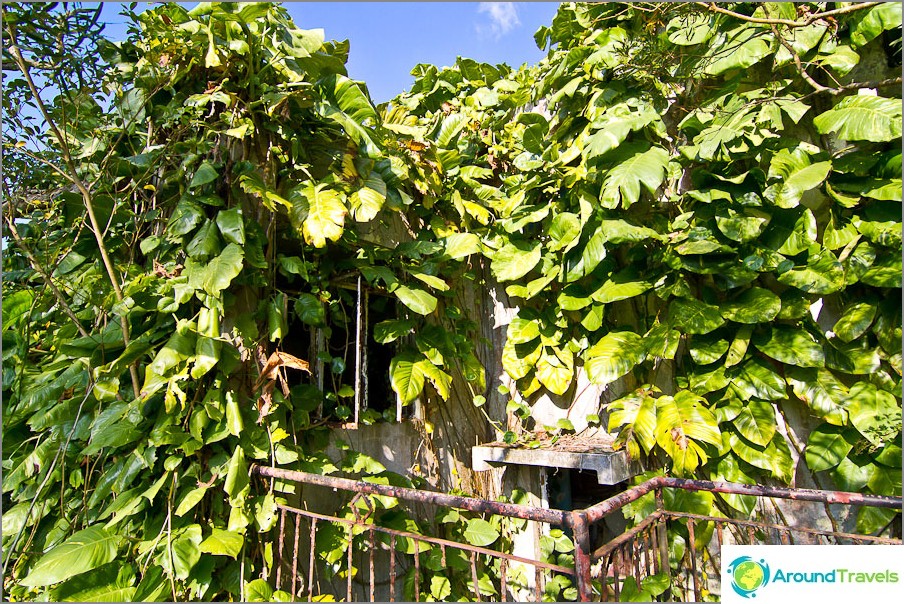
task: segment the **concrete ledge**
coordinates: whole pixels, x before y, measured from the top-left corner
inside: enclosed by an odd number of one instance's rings
[[[474,471],[485,471],[502,464],[530,465],[544,467],[570,468],[596,471],[599,484],[611,485],[619,483],[643,472],[640,464],[635,460],[629,460],[626,451],[592,452],[583,453],[559,451],[540,448],[533,449],[517,448],[506,446],[483,445],[472,447],[472,467]]]

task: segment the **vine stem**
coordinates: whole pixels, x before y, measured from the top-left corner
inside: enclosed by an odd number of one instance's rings
[[[66,176],[79,191],[87,211],[97,245],[104,265],[118,302],[124,302],[124,298],[115,269],[109,256],[100,226],[95,213],[92,195],[78,174],[67,142],[48,110],[32,78],[30,69],[17,45],[16,28],[11,24],[7,28],[11,44],[7,48],[19,68],[40,111],[59,144],[62,157],[68,172]],[[139,378],[136,363],[129,365],[134,395],[137,399],[140,395]],[[120,320],[125,347],[130,344],[128,317],[121,313]]]

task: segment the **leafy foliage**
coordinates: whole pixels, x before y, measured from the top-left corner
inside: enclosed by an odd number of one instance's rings
[[[501,355],[511,416],[490,421],[532,429],[531,404],[543,392],[566,397],[582,375],[618,394],[597,413],[632,456],[647,455],[677,474],[729,480],[790,482],[806,468],[846,489],[900,494],[901,334],[901,116],[899,83],[868,82],[860,57],[885,55],[887,40],[900,44],[900,5],[849,6],[831,18],[797,19],[823,5],[731,4],[717,10],[694,4],[562,4],[553,22],[535,35],[547,58],[516,70],[459,59],[451,68],[417,65],[412,88],[388,105],[373,107],[365,85],[346,76],[347,43],[325,42],[322,31],[296,28],[283,9],[267,4],[210,3],[191,9],[171,3],[134,15],[129,39],[115,44],[100,38],[96,9],[4,5],[4,107],[4,217],[11,238],[4,252],[3,343],[4,576],[12,598],[282,599],[260,576],[272,560],[273,509],[283,487],[249,481],[249,463],[305,463],[321,472],[338,470],[321,454],[325,429],[314,418],[348,419],[347,345],[307,359],[292,355],[290,330],[312,339],[350,332],[353,282],[399,303],[397,316],[374,326],[375,340],[396,343],[388,381],[405,404],[421,399],[441,404],[461,388],[482,405],[492,391],[475,351],[480,317],[466,315],[461,293],[475,287],[506,293],[516,310]],[[509,535],[498,519],[449,518],[449,536],[501,548]],[[430,553],[420,594],[440,600],[474,593]],[[792,452],[781,425],[791,407],[823,422]],[[323,533],[320,560],[340,571],[350,541]],[[550,535],[543,551],[567,565],[569,539]],[[625,588],[630,597],[656,596],[666,588],[657,579]],[[577,596],[564,576],[546,585],[550,600]],[[419,530],[415,522],[388,508],[382,522]],[[402,236],[374,242],[375,227],[394,223]],[[861,514],[860,528],[878,530],[889,520]],[[492,596],[491,569],[481,567],[480,591]],[[748,514],[748,500],[727,497],[727,507]],[[709,511],[715,500],[670,503]],[[290,388],[285,372],[301,375]]]

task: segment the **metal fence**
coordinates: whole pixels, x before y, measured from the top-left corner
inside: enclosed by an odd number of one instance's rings
[[[667,492],[706,492],[826,506],[866,506],[901,510],[902,498],[829,491],[794,489],[656,477],[586,509],[570,511],[534,507],[266,467],[255,467],[256,474],[302,486],[324,488],[330,512],[279,505],[279,543],[274,556],[272,580],[278,588],[301,600],[392,601],[419,601],[423,599],[468,598],[479,601],[546,600],[618,601],[626,589],[637,589],[648,580],[665,580],[669,586],[657,599],[700,601],[718,589],[719,551],[723,543],[754,544],[902,544],[900,536],[859,535],[836,527],[819,528],[771,522],[763,518],[733,518],[669,510]],[[486,547],[444,537],[439,515],[450,510],[500,517],[514,526],[513,539],[497,541]],[[649,511],[640,523],[601,544],[599,527],[612,515],[644,501]],[[564,556],[543,555],[537,537],[556,532],[560,545],[565,538]],[[399,506],[411,523],[383,522],[382,513]],[[678,555],[670,549],[670,529],[680,531],[687,547]],[[467,591],[453,593],[452,583]]]

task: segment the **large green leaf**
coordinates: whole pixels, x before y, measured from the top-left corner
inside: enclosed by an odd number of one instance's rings
[[[746,69],[757,63],[771,53],[771,37],[766,29],[750,24],[744,24],[729,31],[716,33],[710,43],[710,48],[705,56],[701,61],[704,66],[704,74],[712,76],[718,75],[733,69]]]
[[[822,418],[829,423],[838,426],[846,425],[847,420],[847,413],[845,409],[848,393],[847,389],[829,370],[822,368],[803,368],[787,367],[786,372],[786,380],[793,390],[794,394],[810,408],[817,416]]]
[[[789,256],[795,256],[806,250],[817,241],[817,223],[814,215],[808,207],[803,210],[777,213],[773,215],[770,227],[760,240],[763,244],[782,255]]]
[[[571,384],[574,374],[573,355],[568,348],[557,348],[553,350],[545,346],[536,364],[536,376],[540,383],[556,395],[564,395]]]
[[[680,474],[692,473],[700,464],[706,463],[708,458],[704,450],[695,441],[701,441],[716,446],[721,445],[721,437],[715,415],[706,407],[704,399],[686,390],[681,390],[674,397],[664,395],[656,399],[657,422],[656,433],[656,442],[672,459],[674,471]]]
[[[239,207],[227,210],[220,210],[217,215],[216,222],[219,231],[227,242],[242,246],[245,244],[245,232],[242,211]]]
[[[317,184],[319,185],[306,187],[299,192],[307,202],[307,214],[302,224],[302,233],[306,242],[320,248],[325,247],[327,240],[336,241],[340,238],[344,229],[344,220],[347,212],[344,202],[344,197],[342,193],[336,190],[326,188],[326,184]]]
[[[640,200],[641,186],[653,194],[665,178],[667,164],[669,160],[669,154],[665,149],[655,146],[648,148],[628,145],[618,151],[620,162],[608,171],[604,179],[600,196],[600,204],[607,208],[614,209],[620,205],[626,209]]]
[[[758,358],[752,358],[743,364],[736,366],[725,372],[731,379],[732,387],[736,389],[743,401],[753,398],[768,400],[780,400],[786,398],[786,385],[781,376],[774,372],[766,362]]]
[[[630,456],[635,459],[639,456],[641,447],[645,453],[649,453],[656,442],[656,400],[643,391],[636,391],[607,405],[607,409],[609,413],[608,428],[611,433],[618,429],[617,443],[626,445]]]
[[[359,222],[366,222],[370,221],[376,217],[383,205],[386,199],[387,191],[386,184],[377,174],[373,173],[366,180],[363,186],[357,190],[353,192],[349,199],[350,210],[353,218]]]
[[[847,457],[842,457],[837,465],[831,474],[839,490],[851,492],[862,492],[877,469],[876,465],[861,459],[855,461]]]
[[[482,547],[488,546],[495,542],[499,537],[499,533],[488,521],[478,518],[474,518],[467,521],[467,526],[464,532],[464,536],[468,543],[475,546]]]
[[[520,379],[526,377],[535,366],[542,352],[542,347],[539,341],[518,345],[514,344],[510,341],[506,341],[502,353],[502,365],[508,375],[515,379]]]
[[[900,139],[902,135],[902,110],[900,99],[895,99],[869,95],[851,95],[843,98],[834,108],[819,115],[812,122],[820,134],[835,133],[841,140],[883,142]]]
[[[845,274],[843,266],[829,250],[823,250],[814,256],[811,256],[806,267],[794,268],[778,275],[778,282],[795,287],[807,293],[820,294],[828,294],[837,292],[845,286]]]
[[[768,175],[769,179],[779,179],[777,183],[764,192],[765,196],[773,201],[776,206],[783,208],[792,208],[798,206],[804,193],[819,186],[827,177],[832,167],[831,162],[827,161],[811,164],[808,154],[799,147],[791,151],[783,149],[774,155],[771,161]]]
[[[706,336],[698,336],[690,339],[688,349],[694,362],[699,365],[705,365],[717,361],[726,353],[729,348],[729,342],[723,338],[710,337]]]
[[[606,385],[625,375],[639,363],[643,361],[646,355],[641,336],[633,332],[627,331],[613,331],[604,336],[584,353],[584,365],[591,382],[597,384]]]
[[[419,362],[426,359],[422,355],[406,352],[393,358],[390,364],[390,377],[393,390],[399,395],[403,404],[408,404],[415,400],[423,390],[425,383],[424,365]]]
[[[512,241],[493,253],[491,267],[494,276],[501,282],[518,280],[532,270],[540,260],[543,246],[538,242],[532,244],[522,241]]]
[[[77,532],[42,556],[28,574],[20,583],[25,586],[38,587],[58,583],[76,575],[89,571],[114,560],[122,537],[110,533],[101,526],[95,525]]]
[[[518,344],[523,344],[532,341],[540,336],[540,325],[537,320],[527,319],[519,317],[514,317],[508,327],[507,326],[506,341],[513,345]]]
[[[472,233],[453,233],[445,237],[445,254],[451,258],[457,260],[476,253],[479,253],[482,249],[479,237]]]
[[[770,322],[777,316],[781,309],[781,300],[776,294],[763,288],[753,287],[744,291],[741,295],[729,302],[724,303],[720,307],[721,316],[727,319],[739,323],[750,324]]]
[[[652,282],[641,279],[638,275],[636,270],[630,268],[613,275],[602,284],[599,289],[591,293],[590,297],[595,301],[602,304],[608,304],[617,301],[632,298],[645,292],[653,286]]]
[[[234,243],[229,243],[222,253],[205,264],[197,263],[191,259],[186,260],[186,270],[189,280],[189,285],[195,289],[202,289],[211,296],[217,296],[230,285],[232,281],[242,271],[244,256],[242,248]]]
[[[851,26],[850,38],[856,47],[863,46],[887,30],[900,29],[902,21],[902,5],[897,2],[881,2],[867,10],[854,12]]]
[[[135,584],[135,572],[130,565],[119,562],[112,562],[91,571],[74,576],[50,591],[51,601],[98,602],[131,602],[136,590]]]
[[[724,322],[718,306],[711,305],[696,299],[688,299],[676,298],[670,303],[669,314],[671,322],[685,333],[694,334],[706,334],[720,327]]]
[[[817,428],[810,433],[806,449],[806,464],[814,472],[828,470],[838,465],[853,448],[853,443],[848,441],[850,437],[846,438],[846,431],[837,427],[829,425],[825,425]]]
[[[847,307],[842,315],[832,329],[836,336],[844,342],[849,342],[858,338],[866,332],[872,324],[877,312],[877,305],[866,302],[858,302]]]
[[[849,401],[847,408],[851,422],[857,429],[869,442],[878,447],[883,445],[901,432],[901,405],[892,394],[878,388],[873,384],[861,381],[852,386],[849,393]]]
[[[735,427],[745,438],[754,443],[765,447],[772,439],[776,431],[777,425],[774,411],[770,403],[752,400],[744,403],[738,415],[732,420]]]
[[[229,531],[213,527],[209,536],[200,543],[199,547],[200,553],[209,553],[215,555],[229,556],[235,559],[241,551],[244,541],[243,536],[233,531]]]
[[[786,326],[772,326],[769,337],[761,342],[754,340],[755,347],[761,352],[777,361],[801,367],[822,367],[825,363],[825,354],[823,348],[810,333],[804,330]]]
[[[745,243],[753,240],[760,236],[768,225],[771,219],[771,215],[753,208],[745,208],[742,213],[738,213],[733,210],[728,210],[728,216],[716,215],[716,223],[718,228],[727,238],[740,243]]]
[[[394,293],[398,299],[410,309],[418,314],[426,316],[433,312],[436,308],[438,300],[428,292],[419,288],[414,288],[402,285],[395,289]]]

